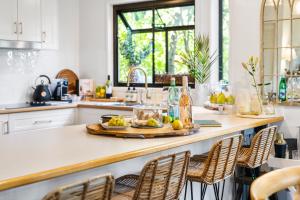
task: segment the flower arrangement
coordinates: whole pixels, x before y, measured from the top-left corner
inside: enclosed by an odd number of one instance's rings
[[[260,110],[259,113],[254,113],[257,114],[261,114],[263,110],[262,103],[262,101],[260,93],[260,88],[258,88],[264,84],[258,84],[257,79],[256,81],[256,77],[257,67],[259,62],[259,58],[257,57],[251,56],[247,62],[243,62],[242,65],[245,70],[246,70],[251,77],[252,79],[252,86],[255,88]],[[266,85],[265,83],[264,85]]]

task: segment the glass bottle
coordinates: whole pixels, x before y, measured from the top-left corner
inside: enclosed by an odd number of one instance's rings
[[[171,78],[171,82],[170,86],[168,90],[168,98],[167,102],[168,108],[168,114],[172,119],[172,121],[179,119],[179,98],[180,98],[179,94],[179,90],[176,86],[176,82],[175,78]]]
[[[109,74],[106,82],[106,98],[109,99],[112,97],[112,91],[113,87],[112,82],[110,79],[110,75]]]
[[[286,78],[284,77],[282,77],[279,84],[279,99],[282,103],[283,102],[287,100],[287,85]]]
[[[179,102],[180,120],[183,124],[184,128],[192,128],[192,99],[190,95],[188,83],[188,78],[189,77],[185,76],[183,77],[182,78],[182,84],[183,84],[181,96]]]

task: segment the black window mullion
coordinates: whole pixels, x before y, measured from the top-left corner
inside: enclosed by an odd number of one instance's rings
[[[223,63],[223,0],[219,0],[219,80],[223,80],[223,66],[224,68]]]
[[[169,42],[168,36],[169,38],[169,32],[167,29],[165,32],[165,43],[166,57],[166,73],[169,74],[169,65],[168,61],[169,55],[169,47],[168,42],[169,44],[168,40]]]
[[[153,39],[152,44],[152,83],[155,84],[155,10],[153,7],[152,12],[152,41]]]

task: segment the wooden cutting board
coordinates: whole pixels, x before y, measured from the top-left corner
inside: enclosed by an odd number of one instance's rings
[[[123,102],[126,100],[123,98],[115,98],[107,99],[103,99],[91,98],[93,99],[89,99],[89,101],[98,102]]]
[[[195,128],[191,129],[173,130],[173,128],[165,125],[163,128],[149,129],[145,129],[128,127],[126,130],[104,130],[100,124],[92,124],[86,126],[88,133],[95,135],[103,135],[119,137],[124,138],[147,138],[164,137],[181,136],[185,136],[193,134],[197,132],[200,128],[200,126],[196,125],[195,124]]]

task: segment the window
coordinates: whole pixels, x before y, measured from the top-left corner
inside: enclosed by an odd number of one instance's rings
[[[171,0],[167,1],[156,1],[119,5],[114,6],[114,82],[115,86],[126,86],[127,80],[127,73],[131,67],[141,67],[147,72],[147,81],[151,87],[160,87],[168,84],[171,76],[177,77],[177,81],[180,82],[180,76],[189,74],[186,66],[178,62],[180,54],[194,48],[195,11],[194,0]],[[136,71],[131,79],[135,82],[137,86],[141,85],[145,81],[142,73]]]
[[[220,29],[219,34],[220,32],[219,41],[219,46],[220,44],[219,51],[219,56],[220,54],[219,61],[219,67],[220,65],[219,72],[219,79],[228,82],[229,80],[229,44],[230,40],[229,29],[229,22],[230,18],[229,13],[229,0],[219,0],[219,5],[220,9],[219,14],[220,12],[220,17],[219,21],[220,25],[219,24]]]

